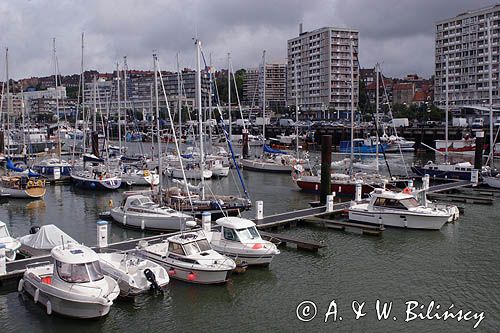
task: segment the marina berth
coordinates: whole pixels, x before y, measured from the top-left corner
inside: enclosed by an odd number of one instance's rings
[[[274,257],[280,253],[275,244],[265,240],[263,240],[257,228],[255,223],[250,220],[238,217],[224,217],[216,220],[216,229],[206,234],[214,250],[232,258],[239,265],[262,265],[266,266],[270,264]]]
[[[23,254],[30,257],[34,257],[48,255],[53,248],[57,246],[69,243],[78,243],[75,240],[53,224],[45,225],[40,227],[34,226],[30,228],[30,234],[20,237],[19,241],[21,244],[19,251]]]
[[[441,209],[435,206],[429,207],[419,204],[416,198],[411,194],[379,189],[375,189],[367,203],[353,203],[349,208],[349,219],[354,221],[377,225],[414,229],[419,229],[440,230],[451,217],[451,212],[447,209]]]
[[[236,263],[230,258],[219,253],[212,248],[203,231],[199,230],[197,231],[190,231],[169,237],[164,241],[159,242],[152,244],[139,244],[139,250],[142,255],[151,260],[162,265],[166,269],[171,278],[180,280],[186,282],[200,284],[219,284],[227,282],[231,273],[236,267]]]
[[[85,319],[102,317],[108,314],[114,300],[118,297],[120,290],[117,283],[114,279],[103,274],[100,265],[98,255],[88,247],[73,243],[63,244],[52,249],[51,254],[52,263],[44,262],[27,266],[23,277],[19,282],[18,291],[27,293],[33,298],[34,302],[44,306],[48,315],[56,313],[70,317]]]

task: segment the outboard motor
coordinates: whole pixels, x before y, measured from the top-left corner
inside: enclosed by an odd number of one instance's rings
[[[36,225],[32,226],[29,230],[29,234],[36,234],[40,229],[40,227]]]
[[[144,274],[147,280],[147,281],[151,283],[150,287],[150,291],[158,292],[162,292],[162,291],[156,280],[156,277],[154,273],[148,268],[144,270]]]

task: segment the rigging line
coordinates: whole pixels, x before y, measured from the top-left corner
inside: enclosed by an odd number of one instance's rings
[[[175,131],[174,123],[172,117],[169,105],[162,75],[160,68],[159,61],[156,57],[157,69],[159,76],[161,86],[164,97],[171,128],[173,137],[174,137],[174,141],[177,152],[179,156],[179,160],[184,181],[186,185],[186,189],[192,212],[194,209],[190,192],[186,176],[180,151],[179,145]],[[159,160],[162,156],[158,156]],[[157,171],[162,172],[162,169]],[[158,134],[159,136],[159,131]]]

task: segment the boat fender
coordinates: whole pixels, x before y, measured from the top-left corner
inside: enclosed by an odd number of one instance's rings
[[[113,208],[114,204],[112,199],[109,199],[108,203],[108,207],[111,208]]]
[[[176,270],[174,268],[170,268],[168,271],[169,278],[170,277],[175,276],[176,274]]]
[[[52,306],[50,301],[47,301],[46,305],[46,309],[47,315],[51,315],[52,313]]]
[[[154,291],[157,292],[161,290],[156,280],[156,277],[153,271],[150,270],[152,269],[147,268],[143,272],[147,280],[147,281],[151,283],[150,287],[150,291]]]
[[[22,279],[21,278],[18,284],[18,292],[22,292],[24,287],[24,280]]]
[[[190,281],[194,281],[196,277],[196,275],[192,272],[190,272],[187,277],[188,280]]]
[[[407,194],[411,194],[412,192],[411,188],[407,187],[406,186],[403,190],[403,193]]]
[[[38,302],[39,298],[39,291],[38,287],[35,291],[34,298],[34,303],[36,304]]]

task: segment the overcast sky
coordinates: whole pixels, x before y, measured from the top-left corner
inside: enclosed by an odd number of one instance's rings
[[[162,70],[175,70],[175,53],[180,52],[181,67],[194,67],[194,44],[192,38],[197,36],[201,39],[205,55],[211,53],[214,65],[218,68],[227,68],[227,53],[230,51],[234,68],[255,67],[261,61],[262,50],[266,49],[267,61],[286,61],[286,40],[298,36],[298,25],[302,21],[305,31],[327,26],[346,27],[360,30],[360,62],[362,67],[372,67],[376,61],[380,62],[385,75],[400,77],[408,73],[415,73],[430,78],[434,69],[434,38],[435,22],[454,16],[462,12],[492,5],[496,2],[481,0],[234,0],[115,0],[1,0],[0,5],[0,48],[9,47],[10,76],[16,78],[53,74],[52,51],[52,38],[55,37],[60,70],[62,74],[78,73],[80,69],[81,33],[85,32],[85,50],[84,55],[85,69],[96,69],[102,72],[111,71],[127,54],[129,68],[152,69],[152,51],[157,50]],[[3,55],[0,59],[0,78],[5,78],[5,61]]]

